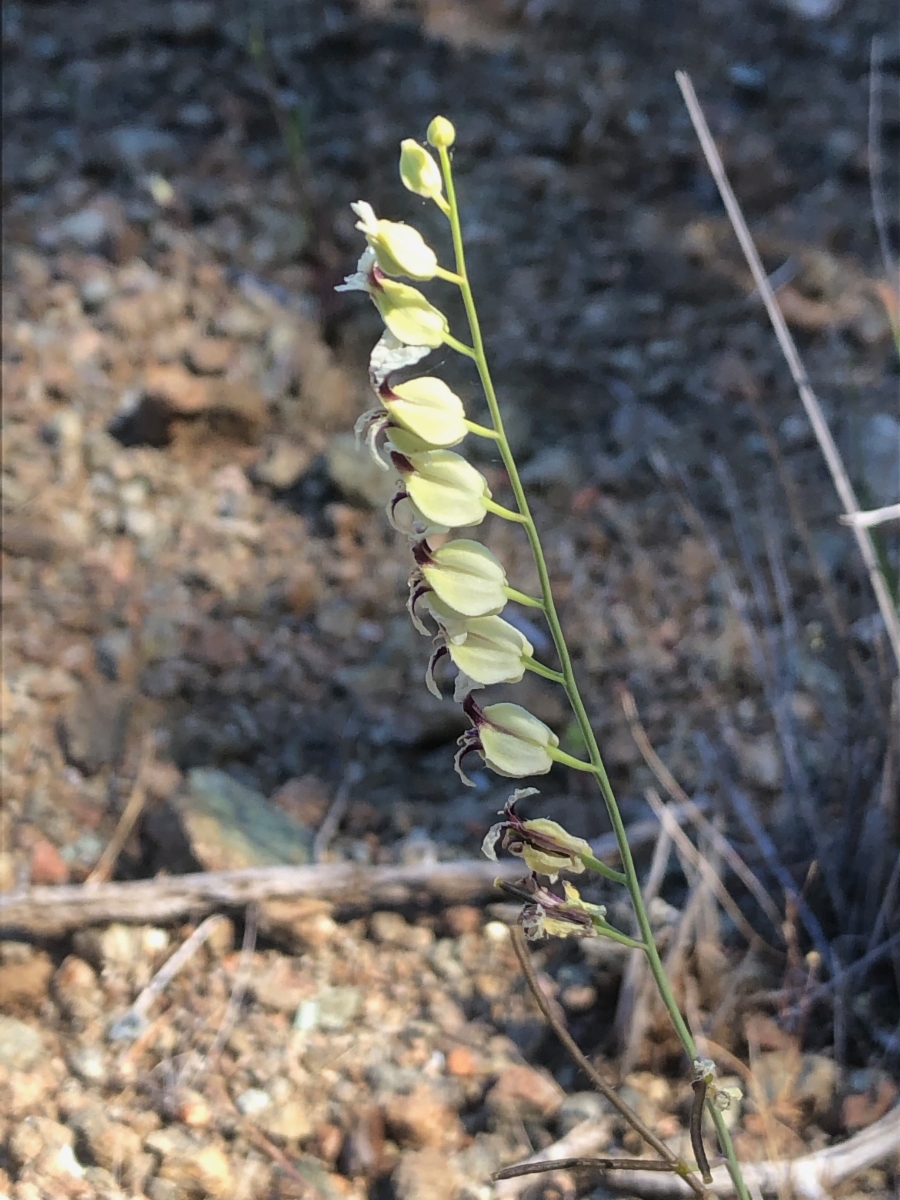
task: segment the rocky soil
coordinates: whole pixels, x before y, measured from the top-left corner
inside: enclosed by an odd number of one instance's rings
[[[397,145],[443,111],[459,128],[456,168],[488,345],[589,705],[628,823],[646,820],[652,775],[626,724],[615,685],[628,684],[658,755],[759,873],[777,911],[775,923],[719,862],[739,914],[717,911],[691,865],[657,842],[655,917],[693,1021],[718,1045],[754,1067],[736,1137],[746,1158],[793,1156],[853,1136],[897,1103],[900,965],[880,948],[898,933],[896,747],[888,744],[889,658],[873,602],[809,431],[698,153],[671,72],[690,69],[803,355],[865,504],[889,504],[900,492],[898,372],[869,197],[869,59],[871,36],[890,31],[890,5],[863,0],[824,20],[771,0],[664,3],[343,2],[10,3],[4,11],[2,694],[0,890],[314,861],[395,864],[474,858],[509,789],[482,772],[469,792],[451,770],[461,713],[422,687],[427,648],[405,616],[408,549],[382,517],[392,483],[357,451],[350,429],[369,399],[364,368],[380,322],[361,298],[332,291],[360,252],[349,201],[439,230],[396,180]],[[491,1197],[490,1173],[596,1118],[619,1153],[637,1152],[628,1132],[560,1054],[525,989],[510,943],[511,907],[467,903],[360,912],[310,900],[283,917],[233,910],[204,924],[104,924],[48,940],[6,927],[0,946],[0,1194],[23,1200],[63,1197],[361,1197],[433,1200]],[[652,1013],[629,1035],[629,978],[617,949],[588,944],[542,948],[541,976],[587,1052],[595,1053],[662,1137],[682,1138],[692,1092],[670,1038]],[[542,782],[541,811],[593,839],[608,822],[584,781],[554,774]],[[896,188],[898,45],[885,42],[881,137],[886,189]],[[839,966],[879,952],[838,986],[820,988],[819,951],[784,882],[800,888]],[[519,684],[514,697],[567,737],[569,717],[552,686]],[[523,544],[496,523],[484,535],[523,591],[534,584]],[[844,1182],[840,1196],[896,1194],[897,1154]],[[188,961],[134,1013],[133,1002],[184,943]],[[142,811],[111,864],[104,858],[139,783]],[[449,358],[435,364],[479,412],[475,383]],[[544,1195],[607,1194],[593,1179],[556,1180]],[[750,809],[771,834],[777,865],[745,817]],[[897,571],[898,538],[884,527],[884,562]],[[489,458],[479,464],[502,499],[504,474]]]

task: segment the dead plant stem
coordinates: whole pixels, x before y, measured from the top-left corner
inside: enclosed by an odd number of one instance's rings
[[[698,138],[759,293],[763,300],[777,339],[816,437],[846,515],[856,517],[861,508],[815,393],[811,386],[795,343],[770,285],[758,253],[727,175],[689,76],[683,71],[677,71],[676,78]],[[900,617],[880,568],[871,535],[864,525],[854,523],[851,527],[866,568],[900,673]]]

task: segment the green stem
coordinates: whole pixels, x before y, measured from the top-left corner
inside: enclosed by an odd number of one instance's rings
[[[437,266],[435,270],[435,277],[461,286],[462,282],[461,277],[457,274],[444,268]]]
[[[532,658],[524,658],[523,664],[527,670],[529,670],[540,676],[553,682],[564,686],[565,682],[564,676],[561,673],[543,665]]]
[[[547,751],[555,761],[574,769],[589,773],[595,774],[596,770],[593,763],[584,761],[557,748],[551,748]]]
[[[443,341],[446,345],[469,358],[476,359],[477,355],[475,350],[460,341],[448,333],[443,333]]]
[[[498,440],[498,435],[495,430],[488,428],[466,419],[464,423],[468,431],[481,437],[496,441]]]
[[[442,146],[439,153],[449,208],[449,215],[457,273],[461,277],[460,289],[470,329],[475,362],[498,440],[498,446],[519,511],[525,519],[524,525],[538,573],[544,611],[562,670],[564,685],[575,718],[586,744],[591,764],[607,809],[626,877],[626,883],[650,971],[684,1050],[691,1062],[698,1057],[696,1044],[674,996],[655,942],[626,830],[594,733],[578,688],[568,648],[554,602],[549,573],[539,536],[505,431],[501,412],[488,365],[476,307],[467,273],[461,227],[449,154]],[[728,1162],[729,1172],[740,1200],[750,1200],[733,1148],[717,1109],[714,1119]]]
[[[622,885],[627,882],[624,873],[617,871],[587,852],[581,855],[581,860],[586,868],[611,880]],[[644,948],[642,942],[637,944],[643,949]]]
[[[504,588],[504,592],[508,599],[527,607],[538,608],[543,610],[546,607],[544,601],[530,596],[508,586]]]
[[[595,930],[599,935],[625,947],[631,949],[637,949],[646,950],[644,943],[643,943],[624,934],[602,921],[598,921],[594,926]]]
[[[521,513],[508,509],[492,500],[484,500],[485,510],[506,520],[521,524],[526,524],[526,519]]]

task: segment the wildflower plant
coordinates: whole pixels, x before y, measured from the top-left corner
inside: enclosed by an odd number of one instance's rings
[[[545,555],[506,433],[486,354],[468,273],[450,155],[456,130],[440,115],[427,127],[428,148],[409,138],[401,144],[400,177],[407,190],[434,203],[449,222],[454,268],[440,266],[437,254],[411,225],[379,218],[365,200],[352,205],[367,244],[356,269],[338,290],[366,292],[378,310],[386,327],[370,358],[370,379],[378,404],[356,423],[380,465],[398,474],[398,490],[388,506],[390,523],[410,537],[413,567],[409,580],[409,612],[416,629],[436,639],[426,674],[426,685],[439,696],[436,669],[446,666],[457,671],[454,696],[472,725],[460,739],[455,766],[464,783],[472,785],[464,770],[472,754],[497,775],[518,779],[547,774],[556,763],[593,775],[609,815],[622,865],[618,871],[595,859],[587,842],[547,819],[524,819],[517,806],[538,793],[533,787],[515,791],[482,846],[490,859],[501,849],[521,858],[529,873],[520,883],[501,886],[524,904],[520,921],[526,936],[605,937],[644,954],[665,1007],[700,1084],[738,1197],[749,1200],[707,1063],[702,1058],[670,987],[654,939],[626,831],[577,683],[553,597]],[[513,701],[479,706],[471,693],[488,685],[519,682],[529,670],[559,685],[565,692],[586,749],[586,760],[561,750],[557,733]],[[521,525],[537,568],[540,596],[529,596],[510,585],[503,564],[482,543],[466,537],[440,541],[450,530],[477,528],[488,514]],[[437,347],[448,347],[473,362],[491,417],[487,427],[468,420],[462,400],[441,380],[429,374],[398,382],[396,373],[415,366]],[[632,937],[608,924],[604,907],[587,903],[568,880],[553,888],[561,874],[597,873],[628,892],[639,936]],[[462,447],[469,436],[493,441],[505,468],[514,503],[510,509],[495,501],[483,475],[466,460]],[[548,625],[558,664],[553,668],[536,660],[531,642],[501,615],[510,601],[538,610]],[[400,279],[449,284],[460,292],[468,324],[468,341],[453,336],[447,316],[416,287]],[[672,1167],[702,1196],[705,1190],[682,1159]],[[693,1146],[705,1183],[710,1181],[698,1131]]]

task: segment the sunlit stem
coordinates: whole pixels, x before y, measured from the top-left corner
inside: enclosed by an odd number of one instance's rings
[[[476,351],[448,333],[443,333],[443,343],[463,355],[472,359],[477,359]]]
[[[461,277],[456,273],[437,266],[435,270],[435,277],[455,284],[461,286],[463,281]]]
[[[589,765],[574,758],[568,765],[594,773],[604,800],[622,861],[627,887],[641,936],[641,944],[658,990],[689,1061],[697,1058],[696,1043],[675,999],[655,943],[625,827],[574,673],[571,658],[554,602],[546,559],[512,452],[505,434],[502,416],[488,365],[476,307],[466,269],[465,254],[450,158],[446,148],[438,147],[440,162],[447,196],[456,270],[462,281],[459,285],[470,329],[473,347],[472,357],[476,365],[494,427],[498,435],[497,443],[532,551],[539,578],[542,602],[526,599],[530,606],[543,608],[562,669],[567,695],[590,757]],[[728,1165],[730,1175],[740,1200],[750,1200],[722,1114],[711,1106],[710,1110]],[[515,598],[512,589],[506,589],[508,597]]]

